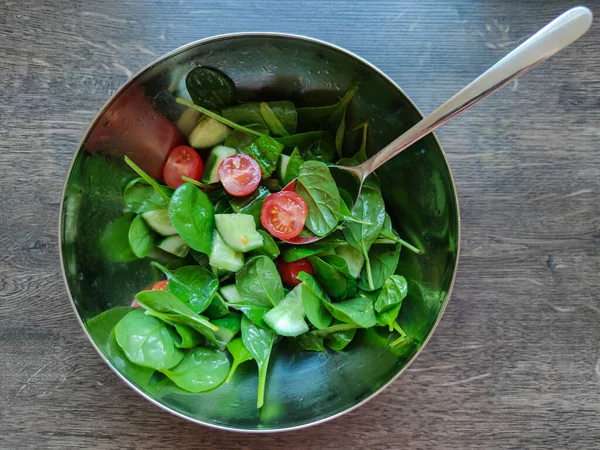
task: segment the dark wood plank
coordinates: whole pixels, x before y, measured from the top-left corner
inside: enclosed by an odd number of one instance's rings
[[[232,1],[26,1],[0,3],[0,140],[2,144],[0,198],[0,448],[316,448],[597,448],[600,440],[600,296],[600,96],[600,25],[596,24],[581,41],[438,132],[456,177],[462,212],[462,254],[454,293],[441,325],[426,349],[403,377],[370,403],[328,424],[288,434],[253,436],[215,431],[183,421],[159,410],[128,389],[101,361],[86,340],[69,305],[59,268],[57,238],[58,211],[63,180],[76,145],[97,110],[128,76],[163,53],[192,40],[219,33],[258,30],[304,34],[331,41],[365,57],[397,81],[424,111],[430,111],[547,21],[576,3],[571,1],[368,1]]]

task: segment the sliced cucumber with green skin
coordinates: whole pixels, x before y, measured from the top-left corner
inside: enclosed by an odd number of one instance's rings
[[[224,242],[219,233],[215,230],[213,237],[211,250],[209,258],[209,264],[214,268],[235,272],[239,271],[244,266],[244,254],[231,248]]]
[[[190,252],[190,248],[185,242],[179,235],[175,235],[164,238],[156,246],[161,249],[178,257],[184,258]]]
[[[201,180],[205,183],[211,184],[216,183],[220,181],[218,174],[218,169],[220,165],[224,159],[237,153],[235,149],[222,145],[218,145],[212,149],[208,158],[204,172]]]
[[[177,232],[173,226],[169,217],[167,209],[158,209],[156,210],[149,211],[142,213],[142,216],[150,228],[159,234],[163,236],[171,236],[177,234]]]
[[[218,121],[208,116],[203,116],[198,122],[188,137],[189,144],[193,147],[199,149],[213,147],[224,142],[225,139],[231,130],[230,128]]]
[[[301,285],[298,285],[278,304],[268,312],[263,317],[268,326],[274,330],[279,335],[292,337],[297,336],[308,331],[309,327],[304,319],[305,315],[302,299]]]
[[[240,294],[235,284],[232,284],[221,287],[219,291],[221,295],[227,302],[232,303],[240,303],[244,301]]]
[[[215,220],[216,228],[226,244],[233,249],[242,252],[246,252],[257,249],[263,245],[263,239],[256,229],[256,224],[252,215],[246,214],[215,214]]]
[[[288,165],[290,160],[290,156],[282,154],[280,156],[278,165],[276,173],[277,177],[281,182],[285,184],[285,176]]]

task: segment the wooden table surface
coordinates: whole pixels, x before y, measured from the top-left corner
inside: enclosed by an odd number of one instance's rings
[[[5,0],[0,3],[0,313],[0,449],[27,448],[376,448],[380,449],[455,448],[599,448],[600,437],[600,20],[582,40],[443,128],[438,134],[455,175],[462,214],[461,257],[454,291],[444,317],[433,338],[410,369],[386,391],[361,408],[331,422],[294,433],[258,436],[216,431],[184,421],[158,409],[129,389],[102,361],[84,336],[70,305],[60,271],[57,226],[63,181],[79,140],[98,109],[129,76],[165,52],[201,37],[236,31],[278,31],[309,35],[338,44],[369,60],[396,81],[425,113],[430,111],[545,23],[576,3],[569,1],[359,1],[257,1],[125,0],[103,1],[67,0]]]

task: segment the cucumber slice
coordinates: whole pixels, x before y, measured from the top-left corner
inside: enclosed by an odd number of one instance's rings
[[[190,248],[185,242],[179,235],[175,235],[164,238],[157,245],[157,247],[165,251],[174,255],[182,258],[186,256],[189,252]]]
[[[212,149],[208,158],[204,172],[202,177],[202,181],[209,184],[216,183],[220,181],[218,174],[218,169],[222,161],[228,157],[233,155],[237,153],[235,149],[221,145],[218,145]]]
[[[220,236],[219,232],[215,231],[213,237],[211,250],[209,260],[209,264],[214,268],[235,272],[239,271],[244,266],[244,253],[234,250],[226,244]]]
[[[142,213],[142,216],[150,228],[159,234],[163,236],[171,236],[177,234],[177,232],[173,226],[169,217],[167,209],[158,209],[156,210],[149,211]]]
[[[264,320],[278,335],[291,337],[299,335],[308,331],[309,327],[304,319],[305,313],[302,301],[301,284],[293,289],[283,300],[263,316]]]
[[[225,139],[231,130],[227,126],[212,118],[204,115],[198,122],[188,138],[189,144],[193,147],[199,149],[213,147],[224,142]]]
[[[202,114],[202,113],[196,110],[189,108],[187,108],[182,114],[175,125],[184,136],[188,137],[195,127]]]
[[[288,165],[290,160],[290,156],[282,154],[281,153],[279,160],[279,162],[276,173],[277,178],[283,183],[285,184],[285,176]]]
[[[258,248],[263,245],[263,237],[257,232],[255,222],[253,216],[248,214],[215,214],[215,220],[216,228],[226,244],[233,249],[242,252],[247,252]]]
[[[235,284],[232,284],[221,287],[220,293],[225,300],[230,303],[240,303],[244,301],[240,294]]]

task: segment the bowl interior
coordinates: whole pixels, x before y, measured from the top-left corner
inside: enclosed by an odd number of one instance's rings
[[[152,160],[161,161],[162,154],[153,154],[153,139],[168,139],[158,125],[142,136],[131,129],[137,125],[143,126],[166,119],[176,124],[183,110],[174,100],[176,95],[185,95],[185,77],[190,68],[200,64],[220,69],[234,80],[243,100],[262,99],[291,99],[300,104],[329,104],[355,84],[360,82],[360,88],[348,111],[347,120],[354,125],[368,119],[370,124],[369,148],[371,153],[384,146],[421,118],[419,112],[396,86],[371,66],[344,51],[312,40],[283,35],[234,35],[206,40],[186,47],[162,59],[126,85],[104,109],[89,131],[75,158],[66,188],[61,226],[61,243],[64,271],[76,309],[92,340],[116,372],[149,399],[179,415],[205,424],[232,429],[251,430],[273,430],[290,428],[320,421],[344,412],[376,393],[398,374],[419,350],[416,346],[392,350],[387,345],[387,334],[371,330],[361,332],[344,352],[311,353],[290,351],[284,344],[278,345],[271,358],[265,405],[260,411],[256,409],[256,370],[253,363],[244,363],[232,381],[210,392],[199,394],[183,393],[160,378],[132,368],[112,346],[108,329],[89,328],[87,321],[114,306],[128,305],[135,294],[154,280],[155,275],[148,259],[114,263],[103,255],[101,237],[106,225],[123,213],[122,189],[133,174],[121,163],[123,154],[129,154],[138,162],[150,161],[145,168],[152,172]],[[395,158],[378,171],[388,211],[402,237],[425,250],[424,254],[416,255],[405,249],[401,252],[398,273],[409,279],[409,294],[402,306],[399,323],[410,335],[424,342],[432,331],[445,305],[456,267],[458,239],[458,212],[452,177],[436,137],[428,136]],[[109,122],[116,120],[125,125],[99,145],[94,134]],[[355,145],[360,136],[348,135],[347,146]],[[130,144],[141,139],[149,140],[145,147]],[[146,106],[130,98],[142,95]]]

